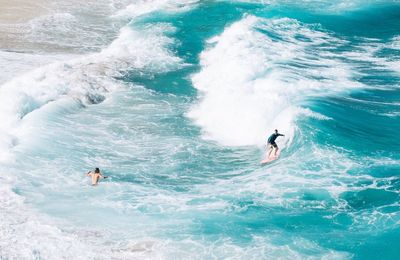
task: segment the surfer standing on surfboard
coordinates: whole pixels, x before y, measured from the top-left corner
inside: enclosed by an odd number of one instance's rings
[[[279,149],[275,141],[279,136],[285,136],[282,134],[278,133],[278,131],[276,128],[275,131],[268,139],[267,144],[268,145],[270,150],[269,151],[267,159],[268,158],[269,158],[273,150],[275,149],[274,156],[275,158],[277,155],[277,153]]]

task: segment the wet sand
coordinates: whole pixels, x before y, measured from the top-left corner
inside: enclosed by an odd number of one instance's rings
[[[32,19],[39,16],[44,15],[50,12],[51,2],[50,0],[34,0],[36,1],[28,0],[0,0],[0,50],[17,51],[27,51],[29,52],[32,46],[27,46],[25,37],[29,29],[29,25],[26,24]]]
[[[33,18],[47,13],[52,2],[48,0],[34,0],[36,1],[28,0],[0,0],[0,24],[8,24],[23,23],[28,21]]]

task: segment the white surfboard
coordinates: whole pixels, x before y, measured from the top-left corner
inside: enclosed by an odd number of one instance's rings
[[[280,151],[279,149],[276,156],[272,155],[269,157],[268,157],[261,161],[261,164],[267,164],[272,162],[279,158],[280,152]]]

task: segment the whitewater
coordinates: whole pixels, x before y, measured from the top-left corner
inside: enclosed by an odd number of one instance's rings
[[[0,259],[397,259],[400,253],[400,113],[400,4],[396,1],[237,1],[163,0],[35,1],[18,0],[13,3],[0,2],[0,232]],[[275,128],[286,135],[276,140],[282,152],[279,159],[267,165],[259,165],[266,153],[266,140]],[[93,188],[86,173],[98,166],[107,177]]]

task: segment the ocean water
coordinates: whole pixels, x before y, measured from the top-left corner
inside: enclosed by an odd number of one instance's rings
[[[80,2],[72,1],[55,1],[41,13],[24,21],[0,23],[0,63],[2,67],[0,76],[0,259],[398,259],[400,254],[400,77],[400,4],[396,1],[232,1],[161,0],[147,1],[104,0]],[[265,139],[277,128],[286,135],[276,141],[282,149],[281,158],[263,167],[259,163],[265,155]],[[109,177],[93,188],[84,173],[98,166]]]

